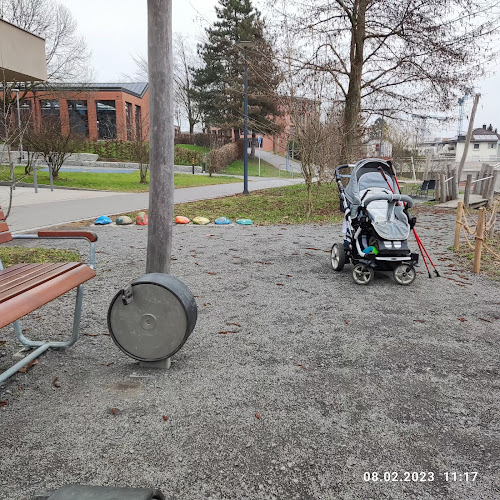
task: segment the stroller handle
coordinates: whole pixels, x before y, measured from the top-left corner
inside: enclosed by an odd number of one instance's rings
[[[352,176],[350,175],[342,174],[341,175],[340,170],[348,168],[352,168],[352,165],[347,164],[345,165],[341,165],[337,167],[336,166],[335,172],[336,170],[336,180],[338,181],[342,178],[349,178]]]
[[[374,201],[381,200],[386,200],[390,203],[394,203],[398,201],[406,202],[408,208],[411,208],[413,204],[413,201],[411,197],[407,195],[395,194],[383,193],[375,194],[368,196],[363,200],[362,205],[365,206]]]

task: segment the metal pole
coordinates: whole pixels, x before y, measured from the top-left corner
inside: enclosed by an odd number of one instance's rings
[[[380,133],[379,146],[379,157],[382,158],[382,153],[383,135],[384,117],[384,112],[382,111],[381,129]]]
[[[18,120],[19,132],[19,161],[21,164],[23,157],[22,134],[22,127],[20,110],[19,95],[19,90],[16,91],[17,109]]]
[[[259,168],[259,178],[261,175],[261,141],[259,137],[259,164],[258,162]]]
[[[247,49],[248,48],[244,47],[244,186],[243,195],[249,195],[248,186],[248,151],[247,146],[248,124],[248,88],[247,65]]]
[[[174,156],[173,80],[172,31],[172,0],[148,0],[148,54],[150,109],[150,174],[149,219],[146,272],[169,273],[170,267],[172,241],[174,178],[173,174]]]

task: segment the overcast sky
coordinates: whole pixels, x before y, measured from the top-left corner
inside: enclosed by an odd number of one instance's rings
[[[80,33],[85,37],[92,54],[96,80],[100,82],[114,82],[123,80],[123,74],[133,75],[135,68],[132,55],[147,55],[147,13],[146,0],[59,0],[70,9],[77,21]],[[205,26],[216,18],[214,8],[218,0],[173,0],[173,31],[187,34],[195,45]],[[495,63],[488,70],[494,75],[478,83],[478,89],[482,94],[474,126],[480,127],[484,122],[500,129],[500,72],[500,63]],[[440,131],[437,126],[433,132],[438,136],[456,136],[457,122],[445,126]],[[469,98],[466,104],[465,114],[469,115],[472,105],[472,98]],[[255,5],[263,11],[262,1],[254,1]],[[458,117],[458,104],[454,115]],[[428,110],[429,114],[433,115],[433,110]]]

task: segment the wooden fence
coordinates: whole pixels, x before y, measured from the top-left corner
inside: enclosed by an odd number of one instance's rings
[[[468,246],[474,251],[473,268],[474,273],[480,273],[481,257],[483,250],[491,254],[500,262],[500,255],[491,248],[488,244],[488,238],[493,238],[497,214],[498,205],[498,201],[493,202],[490,217],[485,207],[479,209],[477,219],[465,207],[463,201],[458,202],[455,233],[454,247],[455,251],[459,251],[462,233],[464,235],[464,239]],[[474,244],[471,242],[474,238]]]

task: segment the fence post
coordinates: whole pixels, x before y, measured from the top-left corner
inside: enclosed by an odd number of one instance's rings
[[[491,218],[492,224],[489,230],[488,235],[489,239],[493,238],[495,229],[495,224],[494,224],[496,212],[497,212],[499,202],[498,201],[494,201],[493,203],[492,210]]]
[[[447,187],[445,181],[445,174],[441,172],[440,177],[440,202],[444,204],[447,200]]]
[[[459,250],[460,239],[461,229],[461,224],[463,212],[464,203],[460,200],[458,203],[457,209],[456,224],[455,233],[454,246],[454,250],[457,251]]]
[[[487,164],[482,164],[479,174],[476,178],[476,180],[481,179],[483,178],[486,170]],[[480,189],[481,184],[483,181],[479,182],[474,183],[473,194],[480,194],[481,190]]]
[[[440,200],[441,187],[440,184],[440,176],[439,174],[435,174],[435,195],[434,197],[436,202],[439,202]]]
[[[492,207],[494,198],[494,193],[497,180],[500,173],[500,170],[493,170],[490,175],[494,176],[489,180],[488,189],[486,193],[487,203],[487,207],[490,208]]]
[[[453,200],[458,199],[459,187],[460,180],[458,179],[457,178],[457,169],[453,168],[451,174],[452,172],[453,179],[449,182],[451,182],[451,196]]]
[[[477,274],[480,272],[481,256],[485,225],[486,213],[486,209],[483,207],[478,210],[478,220],[476,228],[475,241],[475,246],[473,266],[473,272]]]
[[[464,195],[464,204],[465,208],[469,208],[470,202],[470,198],[472,183],[472,174],[467,174],[467,178],[466,183]]]

